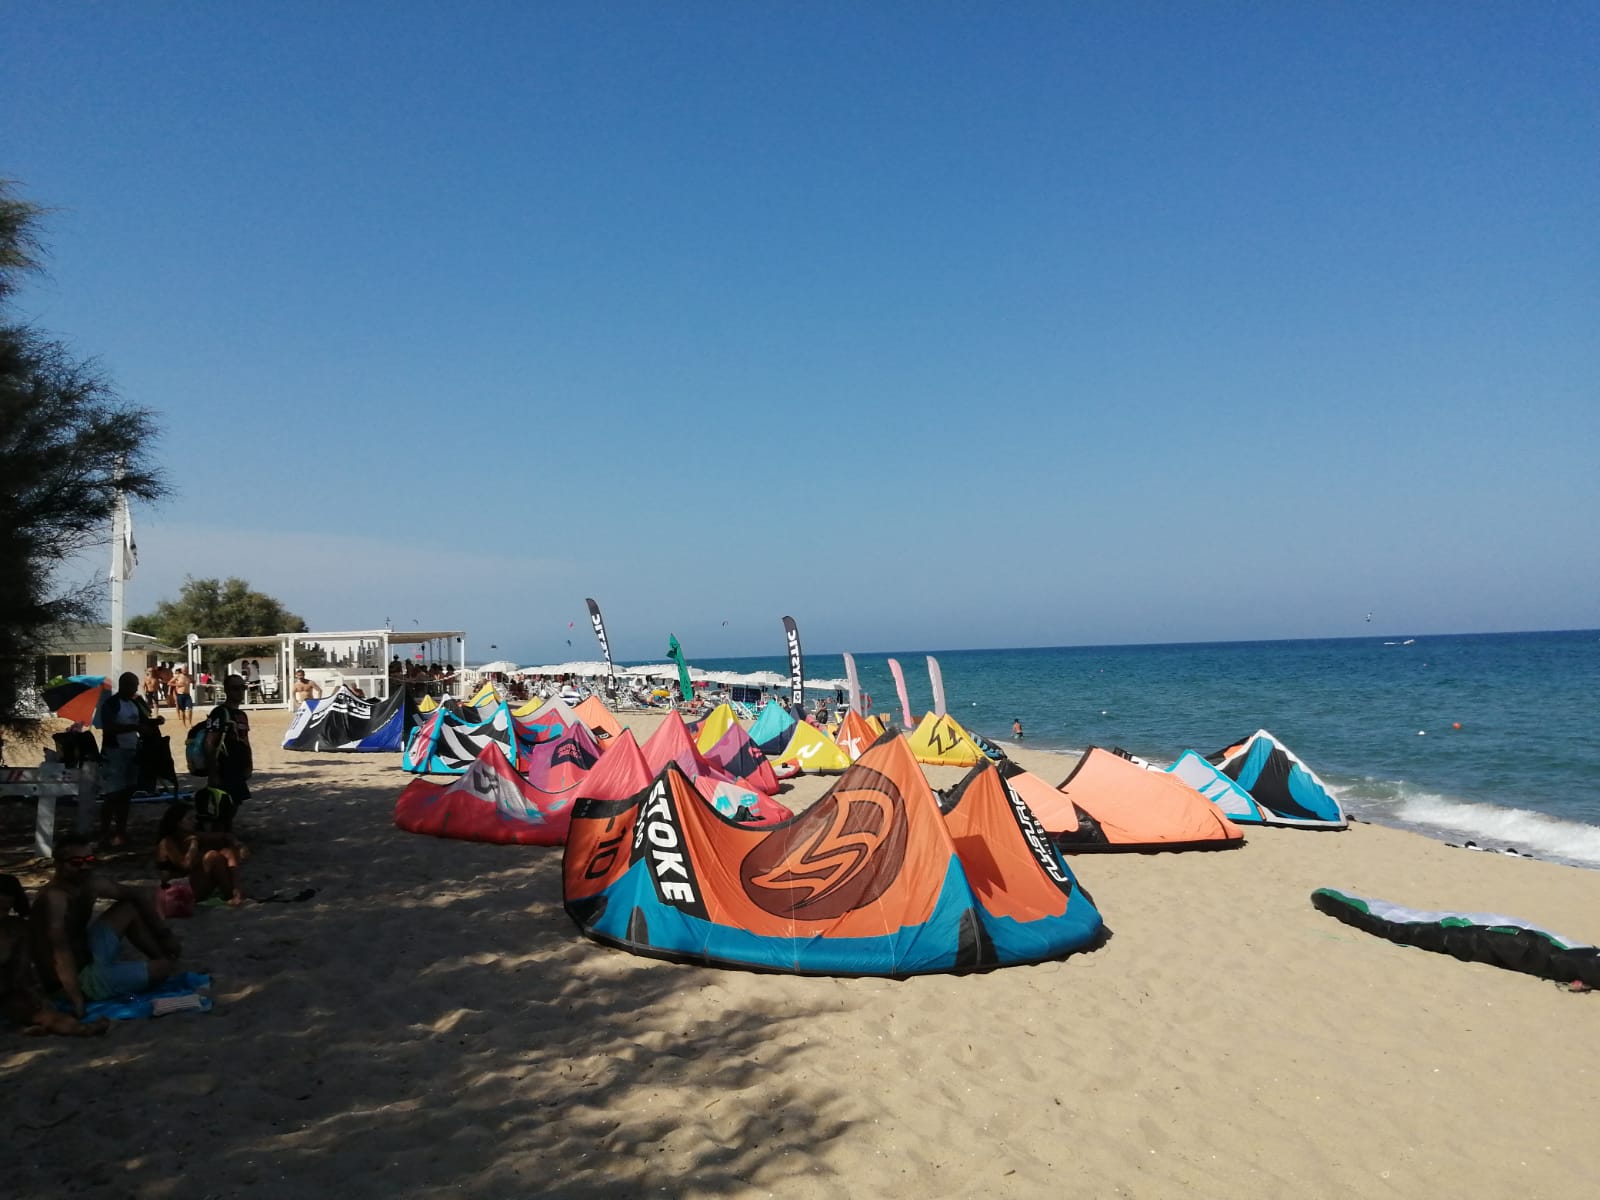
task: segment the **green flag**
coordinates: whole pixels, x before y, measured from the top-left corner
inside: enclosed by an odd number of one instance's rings
[[[692,697],[692,687],[682,649],[675,635],[669,635],[669,648],[666,655],[676,663],[678,669],[681,699],[688,702]]]

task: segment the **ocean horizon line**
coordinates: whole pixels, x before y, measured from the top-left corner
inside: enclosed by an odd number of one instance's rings
[[[1492,638],[1538,636],[1566,637],[1582,634],[1600,635],[1600,627],[1586,628],[1456,632],[1403,631],[1354,635],[1280,638],[1240,638],[1164,641],[1001,646],[923,647],[884,649],[819,650],[806,647],[806,656],[839,656],[843,654],[879,656],[976,653],[989,654],[1051,650],[1144,650],[1174,647],[1193,648],[1239,646],[1292,645],[1332,642],[1359,642],[1390,638],[1435,639]],[[723,662],[787,657],[781,646],[770,653],[690,656]],[[664,658],[616,659],[618,665],[633,666],[646,665],[665,660]]]

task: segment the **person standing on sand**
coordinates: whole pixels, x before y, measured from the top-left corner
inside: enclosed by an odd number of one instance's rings
[[[186,729],[191,726],[193,705],[192,684],[185,667],[180,665],[173,672],[171,682],[171,691],[180,724]]]
[[[248,782],[253,772],[253,758],[249,735],[249,714],[242,708],[247,684],[241,675],[231,674],[224,679],[224,703],[215,707],[207,717],[205,744],[208,788],[196,797],[197,813],[204,829],[230,833],[234,814],[250,794]]]
[[[321,698],[323,694],[320,685],[306,678],[304,669],[296,669],[292,689],[292,695],[295,702],[294,707],[296,711],[312,698]]]
[[[97,875],[94,869],[95,858],[84,836],[70,831],[59,836],[54,850],[55,874],[39,892],[29,918],[34,965],[46,992],[61,989],[79,1019],[84,1015],[87,1002],[146,990],[176,973],[180,944],[156,911],[151,895]],[[142,962],[121,960],[124,939],[146,956]],[[103,898],[115,901],[99,918],[94,917],[95,904]]]
[[[101,841],[104,846],[114,848],[127,845],[127,826],[132,795],[139,783],[139,740],[141,731],[153,724],[154,719],[139,694],[140,678],[132,672],[124,672],[119,679],[117,691],[105,696],[97,707],[94,722],[102,731],[102,754],[100,810]]]

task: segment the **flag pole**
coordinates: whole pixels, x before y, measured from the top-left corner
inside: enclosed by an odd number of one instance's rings
[[[119,485],[113,510],[112,553],[110,576],[110,680],[114,691],[123,670],[124,644],[124,593],[126,569],[127,504]]]

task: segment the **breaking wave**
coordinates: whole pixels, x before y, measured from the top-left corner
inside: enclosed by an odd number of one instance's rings
[[[1539,858],[1600,869],[1600,826],[1560,818],[1536,811],[1479,802],[1471,802],[1386,781],[1369,780],[1352,788],[1336,788],[1348,810],[1362,818],[1426,834],[1437,839],[1475,841],[1484,849],[1509,850]]]

